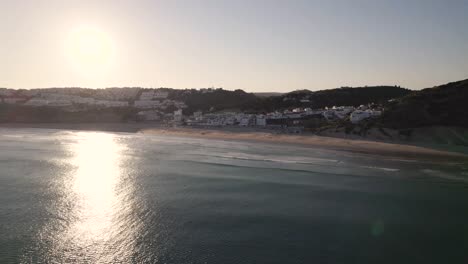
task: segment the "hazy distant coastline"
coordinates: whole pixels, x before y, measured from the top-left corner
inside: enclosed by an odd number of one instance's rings
[[[240,90],[228,91],[221,89],[196,89],[177,90],[164,88],[144,90],[131,88],[98,90],[74,88],[25,91],[2,90],[3,94],[0,115],[0,127],[60,129],[121,132],[198,137],[228,140],[245,140],[304,145],[316,147],[399,156],[413,156],[418,155],[450,157],[448,152],[438,152],[431,149],[468,154],[468,122],[465,105],[468,97],[468,79],[418,91],[411,91],[398,87],[385,86],[353,88],[347,87],[323,91],[297,91],[279,96],[261,98]],[[32,93],[28,102],[17,102],[18,94]],[[47,102],[46,106],[25,105],[32,101],[38,103]],[[51,107],[50,102],[68,104]],[[327,105],[342,105],[337,107],[320,109]],[[368,104],[358,106],[359,102]]]
[[[417,91],[413,91],[396,86],[348,87],[319,91],[299,90],[284,94],[266,94],[262,97],[240,90],[228,91],[221,88],[181,89],[160,88],[154,89],[130,88],[89,89],[77,88],[59,88],[26,90],[0,89],[0,123],[18,123],[20,127],[22,123],[32,123],[36,126],[55,127],[59,128],[134,132],[154,126],[161,127],[208,127],[212,130],[222,129],[224,131],[232,130],[247,131],[245,129],[265,131],[270,130],[274,133],[308,133],[322,136],[408,143],[441,144],[463,148],[468,147],[468,118],[465,105],[468,98],[468,79]]]

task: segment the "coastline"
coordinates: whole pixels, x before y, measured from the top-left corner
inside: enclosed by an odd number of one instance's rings
[[[155,123],[0,123],[0,128],[32,128],[55,129],[114,132],[139,133],[150,135],[199,138],[223,140],[261,142],[268,143],[296,145],[305,147],[309,147],[366,154],[375,154],[384,156],[399,157],[418,159],[454,162],[464,161],[468,161],[468,155],[457,152],[436,149],[428,147],[390,142],[386,142],[361,139],[356,139],[322,136],[307,133],[301,134],[286,134],[266,129],[229,127],[217,128],[169,127],[165,127]]]
[[[141,130],[140,133],[167,136],[190,137],[223,140],[236,140],[258,142],[281,144],[290,144],[305,147],[309,147],[366,154],[417,159],[444,161],[451,162],[468,161],[468,155],[456,152],[452,152],[419,146],[404,144],[391,143],[367,140],[319,136],[312,134],[275,134],[270,131],[262,131],[240,132],[229,130],[201,129],[195,128],[151,128]]]

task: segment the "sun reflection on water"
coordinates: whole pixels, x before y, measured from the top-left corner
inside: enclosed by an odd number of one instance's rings
[[[112,135],[99,133],[86,135],[88,136],[73,148],[75,155],[73,162],[77,167],[72,187],[77,199],[77,206],[76,211],[79,212],[77,219],[70,230],[73,234],[78,235],[81,241],[87,243],[97,240],[105,240],[109,235],[115,210],[119,205],[119,200],[116,193],[117,185],[122,177],[121,160],[121,154],[124,148],[116,142]]]
[[[102,263],[125,262],[130,261],[134,246],[135,238],[138,233],[139,225],[132,215],[136,212],[134,207],[136,202],[132,199],[134,190],[128,176],[128,170],[125,166],[125,156],[126,146],[120,142],[118,136],[113,134],[84,132],[76,133],[72,144],[67,145],[72,156],[67,160],[73,169],[64,177],[63,186],[65,190],[63,198],[71,206],[63,218],[65,223],[61,229],[54,231],[50,228],[45,231],[53,242],[50,254],[50,259],[59,262]]]

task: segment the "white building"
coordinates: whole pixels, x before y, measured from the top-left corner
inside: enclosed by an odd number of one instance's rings
[[[352,112],[350,116],[350,121],[355,124],[361,122],[361,121],[372,117],[376,117],[381,115],[381,111],[365,110],[366,111],[359,110],[355,110],[357,111]]]
[[[203,115],[202,111],[197,111],[193,113],[193,116],[196,121],[201,121],[203,119]]]
[[[112,107],[128,107],[129,105],[130,104],[126,101],[109,101],[107,105],[105,106]]]
[[[96,100],[95,103],[97,105],[108,107],[124,107],[128,106],[128,102],[124,101],[116,101],[100,100]]]
[[[269,119],[279,119],[284,118],[283,114],[279,112],[275,112],[271,113],[268,113],[267,115]]]
[[[220,119],[211,119],[207,120],[207,121],[205,125],[212,126],[222,126],[223,124],[222,120]]]
[[[158,99],[166,99],[168,97],[169,93],[170,92],[164,91],[157,91],[155,92],[154,93],[153,98]]]
[[[294,113],[299,113],[303,112],[303,109],[301,108],[296,108],[291,111]]]
[[[73,103],[69,100],[51,100],[53,101],[48,101],[48,106],[57,107],[62,107],[71,106],[72,104]]]
[[[326,110],[322,112],[322,115],[326,118],[324,119],[331,120],[335,119],[335,115],[334,110]]]
[[[322,115],[322,114],[324,111],[320,109],[321,110],[314,110],[310,108],[306,108],[304,109],[306,117],[308,115]]]
[[[361,104],[358,108],[358,109],[363,111],[368,110],[368,106],[362,105]]]
[[[105,100],[118,101],[125,101],[133,99],[135,99],[140,89],[136,88],[131,88],[127,87],[125,88],[110,88],[100,89],[96,90],[95,97],[97,99]]]
[[[182,109],[180,109],[175,111],[174,112],[174,121],[177,122],[182,122],[183,118]]]
[[[143,91],[141,94],[139,99],[143,101],[145,101],[152,100],[154,97],[154,93],[155,95],[154,91],[150,90],[152,91]]]
[[[236,119],[235,116],[231,115],[229,116],[227,116],[224,120],[224,125],[228,125],[231,126],[235,124],[236,123]]]
[[[72,102],[78,104],[95,104],[95,100],[94,98],[84,97],[77,96],[72,99]]]
[[[134,102],[134,106],[137,108],[148,109],[152,108],[156,108],[160,106],[162,106],[161,105],[160,101],[151,101],[143,100],[139,100]]]
[[[253,120],[251,116],[245,115],[247,116],[243,116],[239,121],[239,126],[244,126],[242,127],[250,126],[252,124]]]
[[[70,100],[76,96],[66,94],[54,93],[43,93],[39,96],[42,98],[50,101],[53,100]]]
[[[48,105],[48,101],[44,99],[40,98],[33,98],[29,100],[23,105],[34,106],[44,106]]]
[[[266,126],[266,117],[263,115],[257,115],[256,118],[256,122],[255,122],[257,126]]]
[[[25,98],[17,97],[5,97],[7,98],[3,98],[3,103],[10,104],[15,104],[20,103],[25,101]]]
[[[339,118],[339,119],[343,119],[347,117],[350,113],[354,111],[354,107],[350,107],[343,106],[339,107],[333,107],[333,109],[335,116]]]

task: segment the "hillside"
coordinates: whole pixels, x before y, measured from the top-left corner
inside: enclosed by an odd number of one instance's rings
[[[284,94],[285,93],[275,92],[258,92],[253,94],[258,97],[265,97],[280,96]]]
[[[398,98],[409,94],[413,91],[396,86],[368,86],[366,87],[358,87],[354,88],[350,87],[344,87],[340,88],[317,91],[301,90],[288,93],[281,96],[272,97],[265,99],[264,106],[267,110],[271,110],[275,108],[301,107],[320,108],[335,106],[358,106],[362,104],[375,103],[384,103],[391,99]]]
[[[462,81],[454,82],[439,86],[425,89],[413,93],[398,99],[394,103],[389,106],[382,117],[382,122],[386,127],[397,128],[409,128],[431,126],[443,126],[468,127],[468,111],[466,107],[468,100],[468,79]]]
[[[194,111],[213,112],[231,110],[252,113],[280,111],[289,108],[303,107],[320,108],[335,106],[357,106],[362,104],[387,102],[389,99],[401,97],[411,92],[410,90],[392,86],[377,86],[373,87],[352,88],[348,87],[313,92],[308,90],[295,91],[285,94],[260,94],[248,93],[241,90],[230,91],[219,88],[189,89],[173,89],[169,88],[147,89],[135,87],[98,89],[76,88],[54,88],[23,90],[4,89],[0,91],[0,101],[18,98],[23,102],[33,98],[65,98],[80,97],[95,100],[105,100],[126,102],[130,105],[125,109],[117,109],[97,110],[101,107],[91,106],[74,106],[69,109],[49,107],[36,108],[27,107],[20,104],[3,104],[0,108],[0,122],[31,122],[31,120],[39,122],[93,121],[126,120],[131,119],[128,114],[136,111],[133,107],[134,102],[139,99],[143,92],[156,90],[166,95],[163,99],[156,99],[162,101],[167,99],[169,106],[160,111],[171,113],[178,109],[173,103],[184,104],[184,115],[191,115]]]
[[[220,89],[211,89],[206,92],[201,92],[197,90],[184,90],[170,89],[169,96],[170,99],[184,101],[188,108],[184,110],[184,113],[189,114],[195,111],[201,110],[202,111],[217,111],[230,109],[247,110],[254,108],[259,103],[259,98],[252,93],[247,93],[242,90],[238,90],[232,91]]]
[[[390,99],[398,98],[407,95],[413,91],[395,86],[375,86],[371,87],[359,87],[355,88],[347,87],[319,91],[301,90],[283,94],[278,93],[265,94],[246,93],[242,90],[228,91],[220,89],[214,89],[207,93],[202,93],[198,91],[170,90],[170,98],[183,101],[189,106],[188,112],[199,110],[206,111],[212,109],[216,111],[220,110],[233,109],[258,112],[261,111],[274,111],[287,108],[300,107],[321,108],[335,106],[358,106],[362,104],[375,103],[385,103]]]

